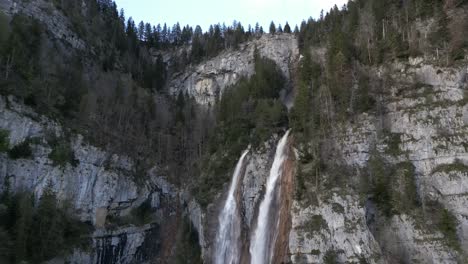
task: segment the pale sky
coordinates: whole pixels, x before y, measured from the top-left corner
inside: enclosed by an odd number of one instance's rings
[[[249,23],[253,28],[257,21],[267,32],[272,19],[275,23],[277,27],[279,23],[284,27],[287,20],[293,29],[296,24],[299,26],[302,20],[306,20],[310,17],[318,18],[322,9],[326,12],[336,4],[340,9],[349,0],[236,0],[227,1],[223,0],[115,0],[119,9],[124,8],[126,18],[132,16],[136,23],[142,20],[150,23],[154,25],[167,23],[169,27],[178,22],[183,26],[187,24],[194,27],[199,24],[205,32],[208,29],[209,25],[224,22],[230,26],[234,20],[241,22],[246,31]]]

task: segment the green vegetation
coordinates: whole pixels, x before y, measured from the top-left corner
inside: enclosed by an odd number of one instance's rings
[[[457,220],[453,214],[445,208],[438,202],[431,200],[425,202],[423,207],[418,196],[415,178],[415,170],[414,165],[410,162],[404,162],[393,165],[386,163],[381,156],[374,154],[369,161],[368,166],[372,181],[371,180],[370,192],[372,201],[376,203],[377,207],[385,216],[390,217],[394,215],[405,214],[411,216],[417,221],[417,225],[423,230],[439,230],[444,236],[444,241],[449,246],[459,251],[460,247],[457,235]],[[449,169],[455,168],[459,169],[461,165],[455,166],[451,165]],[[442,167],[443,172],[448,167]]]
[[[337,264],[338,262],[338,253],[334,250],[328,250],[325,254],[323,259],[324,263],[325,264]]]
[[[393,169],[394,169],[393,177],[394,179],[392,185],[392,193],[393,211],[398,214],[406,213],[407,214],[411,213],[414,209],[419,207],[420,205],[416,183],[415,174],[415,168],[413,164],[409,162],[403,162],[395,165]]]
[[[27,138],[22,142],[16,145],[9,150],[8,151],[8,156],[12,159],[27,159],[32,157],[32,150],[30,145],[31,143],[31,139]]]
[[[68,164],[69,164],[75,167],[77,166],[79,162],[75,157],[74,152],[69,142],[63,139],[56,139],[48,143],[52,146],[52,150],[48,157],[52,160],[54,166],[57,166],[64,167]]]
[[[72,214],[72,208],[66,203],[60,204],[57,199],[56,194],[52,191],[50,183],[39,200],[38,204],[35,204],[35,199],[31,193],[23,192],[12,194],[7,187],[0,197],[0,235],[3,239],[0,243],[0,259],[5,259],[9,263],[20,263],[24,261],[31,263],[39,263],[65,253],[70,253],[73,248],[78,247],[85,248],[91,244],[86,237],[91,232],[90,225],[81,222]]]
[[[122,216],[108,215],[106,219],[106,224],[107,228],[113,229],[119,227],[132,225],[137,226],[142,226],[150,223],[153,219],[153,215],[154,211],[151,207],[151,201],[148,199],[141,204],[137,207],[132,209],[128,215]]]
[[[387,137],[385,142],[387,145],[387,147],[386,152],[394,156],[401,154],[400,143],[401,145],[401,134],[397,133],[387,133]]]
[[[332,210],[336,213],[340,214],[344,214],[345,212],[344,208],[341,204],[337,203],[333,203],[332,206]]]
[[[314,233],[315,232],[319,232],[324,229],[326,229],[328,228],[327,223],[323,217],[321,216],[323,215],[313,215],[308,221],[303,224],[303,226],[304,230],[310,234]]]
[[[432,172],[432,174],[444,172],[445,173],[456,172],[460,172],[465,173],[463,172],[468,172],[468,166],[459,160],[455,160],[455,162],[451,164],[442,164],[436,167]]]
[[[412,212],[414,209],[419,207],[419,203],[415,179],[415,169],[411,162],[405,162],[394,165],[391,165],[385,162],[381,156],[377,155],[373,155],[369,161],[368,167],[372,180],[370,190],[372,200],[376,203],[378,208],[387,216],[404,213],[408,214]]]
[[[316,249],[313,249],[310,253],[310,254],[318,256],[321,254],[320,250]]]
[[[200,168],[203,172],[195,190],[199,202],[205,206],[210,202],[214,194],[218,192],[223,184],[229,181],[229,174],[243,150],[250,144],[257,147],[274,133],[281,133],[287,125],[287,113],[285,108],[279,100],[279,93],[284,85],[284,78],[274,61],[255,55],[255,74],[249,79],[243,79],[237,84],[225,91],[216,109],[216,125],[214,133],[209,143],[208,152]]]
[[[447,209],[443,209],[439,219],[438,220],[438,225],[439,229],[444,235],[449,246],[455,249],[460,250],[460,243],[457,236],[457,228],[458,222],[454,215],[449,211]]]
[[[175,249],[176,255],[175,264],[183,264],[188,263],[199,264],[203,263],[201,256],[201,250],[199,244],[198,238],[198,234],[195,228],[188,219],[184,217],[182,225],[183,225],[181,230],[177,236],[176,245]]]
[[[451,211],[445,208],[442,204],[438,202],[433,200],[426,201],[425,214],[431,216],[427,221],[423,222],[421,228],[426,229],[431,229],[436,230],[441,232],[444,236],[443,242],[447,244],[450,247],[460,252],[461,248],[460,242],[457,235],[457,231],[458,221]],[[416,215],[425,220],[421,211]]]
[[[2,46],[9,37],[10,31],[10,27],[9,23],[8,18],[3,12],[0,12],[0,46]]]
[[[0,152],[7,152],[9,149],[9,131],[1,129],[0,130]]]

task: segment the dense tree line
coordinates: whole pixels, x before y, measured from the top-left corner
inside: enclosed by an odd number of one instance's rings
[[[365,68],[394,60],[406,59],[412,56],[424,56],[436,63],[444,65],[456,63],[464,58],[468,47],[468,40],[462,36],[468,34],[468,17],[463,11],[467,1],[454,1],[432,0],[428,1],[416,0],[395,1],[391,0],[358,0],[351,1],[340,9],[336,5],[325,15],[323,10],[318,20],[311,19],[302,22],[298,33],[299,45],[304,57],[300,64],[297,83],[298,93],[295,109],[292,116],[294,123],[299,131],[316,130],[312,125],[323,124],[348,119],[355,114],[371,110],[375,110],[378,94],[384,92],[385,82],[390,80],[378,80],[367,75]],[[311,59],[310,47],[326,47],[325,63],[316,64],[317,58]],[[306,104],[315,98],[320,98],[321,109],[315,104]],[[269,29],[273,31],[276,27],[272,24]],[[428,27],[428,32],[422,33]],[[429,23],[432,19],[436,23]]]
[[[3,263],[21,263],[24,261],[34,263],[39,263],[43,261],[48,260],[60,254],[69,253],[75,247],[85,247],[89,246],[89,242],[86,236],[92,231],[89,225],[81,222],[75,217],[71,207],[65,203],[59,203],[55,194],[49,184],[37,201],[32,194],[27,192],[10,193],[8,185],[0,195],[0,261]]]

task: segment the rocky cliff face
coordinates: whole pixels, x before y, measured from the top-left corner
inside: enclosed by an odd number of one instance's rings
[[[390,163],[410,162],[414,166],[417,191],[423,205],[430,200],[438,201],[458,218],[457,232],[463,250],[467,248],[467,174],[467,114],[466,94],[467,84],[467,67],[447,68],[424,64],[422,59],[414,59],[407,63],[395,63],[385,68],[375,69],[375,74],[389,74],[395,82],[386,88],[392,91],[384,99],[384,111],[383,115],[362,114],[354,124],[349,123],[335,132],[336,148],[345,163],[360,170],[365,168],[374,150],[381,152]],[[358,261],[363,258],[369,263],[393,263],[398,260],[407,263],[452,263],[463,262],[463,253],[447,245],[447,241],[439,231],[425,228],[421,221],[422,217],[411,213],[398,215],[386,220],[376,215],[373,205],[360,203],[358,197],[344,188],[330,190],[325,196],[319,196],[317,204],[305,207],[296,201],[292,211],[293,219],[293,227],[290,234],[290,242],[291,262],[296,263],[321,263],[327,251],[338,252],[339,261]]]
[[[158,233],[165,216],[175,212],[175,206],[179,203],[177,189],[168,183],[159,175],[156,167],[149,171],[141,181],[137,181],[135,167],[129,158],[116,155],[112,155],[85,142],[81,136],[71,136],[70,141],[76,160],[76,166],[69,164],[62,166],[55,166],[49,155],[53,149],[46,139],[50,137],[64,137],[64,132],[61,126],[55,122],[37,114],[27,107],[16,102],[14,98],[0,98],[0,129],[10,132],[9,142],[12,147],[26,140],[32,140],[32,158],[10,159],[6,153],[0,154],[0,180],[3,189],[7,182],[12,190],[31,190],[38,199],[47,185],[51,184],[53,190],[61,201],[68,201],[73,205],[82,221],[90,222],[96,229],[92,236],[93,244],[91,252],[76,252],[65,260],[74,263],[129,263],[135,260],[145,261],[151,257],[158,254],[158,245],[162,242],[154,241],[147,246],[149,240],[159,239]],[[110,217],[125,217],[145,202],[149,203],[154,215],[153,223],[138,227],[119,227],[111,229],[106,229]]]
[[[280,68],[286,78],[290,79],[292,67],[294,63],[299,58],[299,53],[297,41],[293,34],[280,34],[278,35],[264,35],[258,39],[241,45],[238,50],[224,52],[214,58],[200,64],[192,67],[181,73],[176,73],[169,82],[168,86],[172,94],[176,95],[182,92],[186,93],[191,96],[199,103],[203,105],[214,105],[217,99],[222,95],[225,88],[236,83],[242,77],[248,77],[254,74],[254,52],[256,48],[260,55],[273,60]]]
[[[4,0],[0,2],[0,10],[4,10],[7,14],[11,16],[18,13],[21,13],[27,16],[33,17],[45,24],[46,27],[55,38],[64,41],[70,45],[75,49],[83,51],[87,48],[85,43],[76,33],[72,28],[73,28],[68,18],[54,6],[52,1],[37,0],[33,1],[9,0]],[[86,6],[83,1],[82,8],[85,10]]]

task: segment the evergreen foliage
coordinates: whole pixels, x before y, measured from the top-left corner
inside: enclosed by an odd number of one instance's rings
[[[29,139],[25,139],[24,141],[14,146],[10,149],[8,151],[8,156],[12,159],[27,159],[32,157],[32,150],[30,144],[31,144],[31,140]]]
[[[205,171],[199,181],[195,190],[199,202],[203,205],[207,205],[212,197],[229,178],[228,172],[234,165],[239,155],[250,143],[255,147],[266,140],[274,133],[280,132],[287,124],[287,111],[279,100],[279,92],[284,87],[285,81],[281,72],[273,61],[261,57],[257,54],[255,58],[255,74],[248,79],[243,79],[232,87],[226,89],[221,99],[217,105],[216,113],[216,124],[215,131],[209,145],[209,153],[201,167]]]
[[[64,167],[68,164],[72,165],[73,166],[77,166],[79,161],[75,158],[74,152],[70,144],[71,143],[64,140],[56,139],[48,143],[52,145],[52,150],[48,157],[52,160],[54,166],[57,166]]]
[[[0,258],[10,263],[20,263],[24,261],[32,263],[40,263],[60,255],[68,253],[75,247],[85,247],[89,246],[89,241],[85,238],[91,231],[89,225],[81,222],[71,213],[71,208],[65,203],[59,203],[50,183],[49,184],[36,205],[33,194],[27,192],[11,193],[7,185],[0,197],[0,235],[3,239],[0,242]]]
[[[3,152],[7,152],[9,149],[9,131],[1,129],[0,130],[0,153]]]

